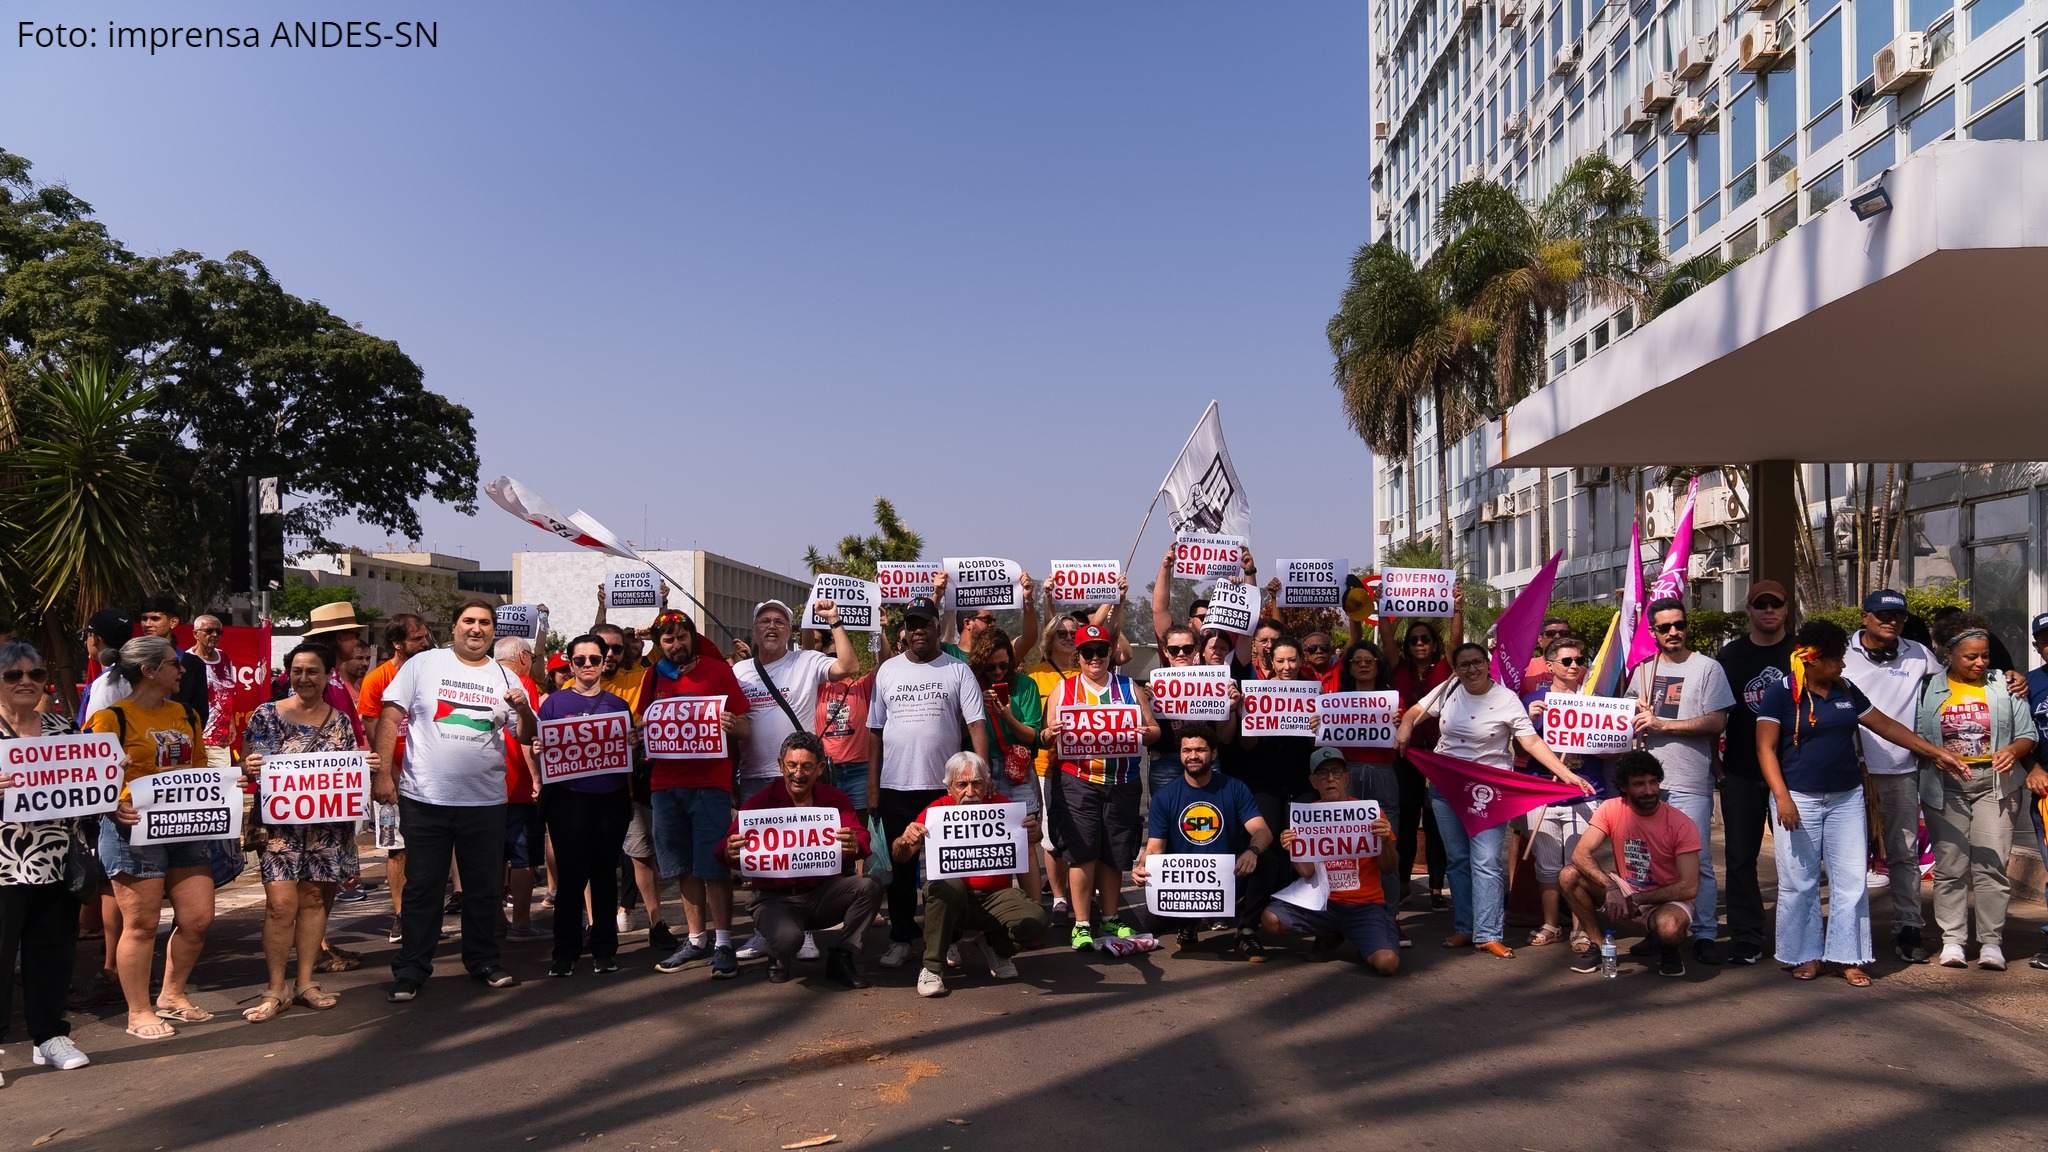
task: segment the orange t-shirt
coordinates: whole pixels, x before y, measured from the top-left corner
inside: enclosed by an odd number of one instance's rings
[[[381,716],[384,694],[400,669],[400,664],[395,660],[387,660],[369,671],[358,688],[358,711],[367,728]],[[389,768],[394,778],[402,766],[406,742],[405,723],[400,721],[398,728],[392,763]]]
[[[1323,865],[1329,884],[1329,901],[1353,906],[1384,903],[1384,898],[1380,875],[1379,854],[1340,861],[1328,861]]]

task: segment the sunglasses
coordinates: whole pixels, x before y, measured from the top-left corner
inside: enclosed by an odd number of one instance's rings
[[[1760,610],[1775,610],[1785,608],[1786,602],[1782,599],[1770,596],[1764,596],[1752,601],[1750,607]]]
[[[604,658],[597,656],[578,656],[570,658],[569,662],[575,667],[590,667],[601,666],[604,662]]]
[[[1487,670],[1489,663],[1485,661],[1463,661],[1454,666],[1459,673],[1464,673]]]
[[[1331,646],[1325,645],[1306,645],[1303,650],[1307,653],[1312,654],[1326,654],[1332,651]]]
[[[605,651],[612,654],[622,654],[625,650],[624,644],[605,644]]]
[[[1110,654],[1110,650],[1107,646],[1095,645],[1090,645],[1079,649],[1079,657],[1085,660],[1107,659]]]
[[[1687,626],[1685,622],[1670,622],[1654,624],[1652,629],[1659,634],[1664,634],[1685,631]]]
[[[1167,645],[1165,649],[1169,655],[1191,655],[1197,652],[1197,646],[1193,645]]]
[[[1585,657],[1558,657],[1553,661],[1561,666],[1572,667],[1585,665],[1588,661]]]
[[[969,622],[984,625],[993,625],[997,622],[994,616],[988,613],[980,613],[969,618]]]
[[[25,675],[30,681],[38,684],[46,682],[49,674],[47,669],[38,667],[25,670],[21,669],[10,669],[0,675],[0,680],[10,684],[20,683]]]

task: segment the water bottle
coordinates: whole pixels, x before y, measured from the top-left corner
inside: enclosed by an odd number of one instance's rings
[[[1604,978],[1613,979],[1618,976],[1618,964],[1617,951],[1612,931],[1608,930],[1604,934],[1603,941],[1600,948],[1601,964],[1601,973]]]

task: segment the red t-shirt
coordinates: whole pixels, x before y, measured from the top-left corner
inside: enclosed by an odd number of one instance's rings
[[[1380,874],[1379,854],[1345,860],[1325,862],[1323,866],[1329,885],[1329,902],[1353,906],[1385,903]]]
[[[860,764],[868,760],[867,716],[875,682],[874,672],[859,677],[821,683],[818,688],[814,730],[823,740],[827,753],[835,765]]]
[[[723,696],[727,715],[740,715],[749,712],[749,704],[728,662],[714,654],[707,654],[705,643],[700,635],[697,657],[679,679],[669,679],[660,674],[658,664],[648,666],[641,691],[642,709],[648,702],[676,696]],[[680,788],[732,788],[735,777],[730,755],[715,759],[650,759],[652,790]],[[727,750],[731,751],[735,739],[728,733]]]
[[[812,805],[838,810],[840,827],[853,833],[856,848],[851,858],[866,857],[871,851],[870,835],[865,825],[856,817],[849,797],[828,782],[821,780],[813,786]],[[745,811],[794,806],[784,780],[777,778],[740,803],[738,811]],[[746,882],[757,891],[807,891],[828,882],[828,877],[773,878],[752,876]],[[737,810],[727,832],[726,841],[719,845],[719,856],[730,866],[737,867],[738,862],[729,850],[729,841],[739,834],[739,819]]]
[[[1409,661],[1403,660],[1395,665],[1391,678],[1391,685],[1400,695],[1401,707],[1405,710],[1412,707],[1432,690],[1450,678],[1450,666],[1447,660],[1439,659],[1427,673],[1418,678],[1413,672]],[[1417,723],[1410,745],[1427,751],[1435,748],[1439,734],[1439,720],[1434,717],[1425,717]]]
[[[1614,797],[1601,804],[1590,821],[1611,839],[1617,871],[1636,890],[1660,888],[1678,881],[1676,858],[1681,853],[1701,851],[1699,832],[1692,819],[1668,803],[1661,803],[1652,817],[1640,817],[1626,798]]]
[[[995,891],[1013,887],[1016,878],[1011,874],[965,876],[961,881],[972,891]],[[936,808],[953,805],[955,801],[949,794],[932,802],[918,817],[918,822],[924,824],[929,829],[931,811]],[[1008,803],[1008,798],[999,792],[993,792],[989,802]]]
[[[506,784],[507,802],[511,804],[535,804],[534,783],[526,752],[526,747],[508,735],[504,742],[506,769]],[[538,688],[528,677],[521,675],[518,679],[528,698],[529,705],[537,712],[540,704]]]

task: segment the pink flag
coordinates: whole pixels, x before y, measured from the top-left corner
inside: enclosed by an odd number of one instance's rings
[[[1410,747],[1406,757],[1452,805],[1468,835],[1475,835],[1544,805],[1580,800],[1585,796],[1578,788],[1552,780],[1506,771]]]
[[[1699,480],[1696,476],[1689,485],[1685,502],[1658,576],[1643,597],[1643,605],[1665,597],[1687,599],[1695,504]],[[1647,612],[1638,616],[1630,650],[1630,667],[1654,656],[1657,648]]]
[[[1622,639],[1625,656],[1617,670],[1623,685],[1636,665],[1655,655],[1655,644],[1643,617],[1645,602],[1643,592],[1641,550],[1641,522],[1639,518],[1633,525],[1628,567],[1625,573],[1622,600],[1615,624],[1616,636]],[[1617,691],[1601,694],[1622,694]]]
[[[1492,662],[1492,678],[1520,696],[1523,690],[1524,674],[1535,646],[1552,593],[1556,572],[1563,553],[1559,550],[1551,556],[1543,568],[1518,595],[1516,599],[1495,623]]]

